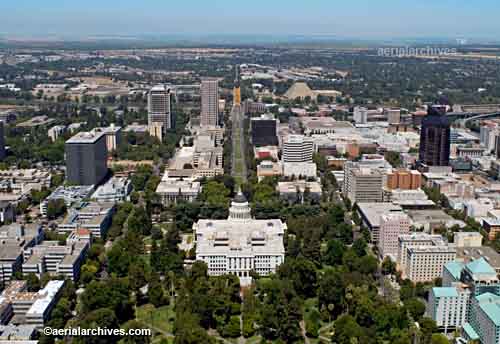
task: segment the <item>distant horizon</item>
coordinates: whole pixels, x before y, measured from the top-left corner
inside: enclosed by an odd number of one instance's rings
[[[416,2],[396,0],[385,0],[379,3],[368,0],[335,1],[327,0],[277,0],[271,1],[257,0],[247,3],[224,0],[187,0],[180,2],[160,0],[144,0],[140,2],[130,0],[84,1],[44,0],[19,0],[0,2],[0,35],[6,37],[28,37],[35,38],[58,37],[62,39],[85,39],[98,36],[125,37],[158,36],[214,36],[237,35],[279,37],[293,36],[316,37],[335,37],[353,40],[403,40],[408,38],[419,39],[463,39],[482,42],[498,42],[500,38],[500,22],[498,18],[500,3],[496,0],[478,0],[473,2],[465,0],[420,0]]]
[[[17,35],[7,34],[0,32],[0,43],[8,44],[23,43],[27,44],[34,43],[41,43],[52,44],[69,42],[76,43],[126,43],[169,45],[181,44],[194,45],[257,45],[280,44],[331,44],[359,46],[399,46],[438,45],[496,45],[500,45],[500,37],[496,39],[456,37],[416,37],[355,37],[320,34],[256,34],[246,33],[242,34],[230,33],[219,33],[159,34],[151,34],[147,33],[134,35],[114,34],[70,35],[47,34]]]

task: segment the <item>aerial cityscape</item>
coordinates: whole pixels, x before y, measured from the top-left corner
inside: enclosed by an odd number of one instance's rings
[[[60,2],[27,0],[0,4],[0,343],[49,344],[132,344],[500,344],[500,21],[500,4],[492,1],[460,2],[422,0],[419,4],[392,0],[378,4],[364,0],[345,2],[256,1],[246,5],[225,0],[177,3],[117,1]]]

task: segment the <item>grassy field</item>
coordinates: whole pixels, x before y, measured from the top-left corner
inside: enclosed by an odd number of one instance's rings
[[[156,331],[164,335],[172,333],[173,329],[173,322],[175,318],[175,313],[172,305],[155,308],[152,304],[148,304],[140,307],[136,308],[136,319],[140,322],[151,328]]]

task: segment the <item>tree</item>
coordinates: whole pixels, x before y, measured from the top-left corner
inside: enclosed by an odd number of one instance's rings
[[[208,267],[206,263],[202,261],[195,261],[191,268],[191,278],[195,280],[199,278],[204,278],[208,277]]]
[[[48,326],[55,328],[63,328],[68,320],[72,318],[71,307],[72,305],[68,298],[62,297],[58,302],[51,314],[51,318]]]
[[[357,324],[354,318],[350,315],[343,315],[335,321],[334,328],[334,334],[332,338],[332,343],[341,344],[364,343],[363,337],[364,337],[363,329]]]
[[[80,276],[80,281],[85,284],[86,284],[93,280],[95,276],[98,271],[98,267],[94,264],[90,262],[88,262],[82,266]]]
[[[315,264],[308,260],[303,258],[298,258],[296,259],[289,259],[279,266],[278,271],[278,276],[282,279],[290,280],[297,294],[305,298],[311,297],[315,295],[317,276]]]
[[[62,215],[66,212],[66,205],[64,200],[62,199],[52,199],[48,201],[47,206],[47,217],[52,220]]]
[[[240,318],[237,316],[231,316],[228,323],[224,326],[221,333],[223,337],[237,338],[241,335],[240,328]]]
[[[372,275],[376,273],[378,268],[378,259],[373,256],[369,255],[365,255],[357,260],[356,265],[357,263],[356,271],[358,271],[363,274],[369,275],[370,274]]]
[[[424,303],[422,302],[417,298],[413,298],[406,301],[405,300],[404,306],[406,310],[410,313],[414,320],[419,321],[422,316],[424,315],[426,307]]]
[[[154,271],[151,275],[148,286],[148,296],[149,302],[153,304],[156,308],[164,305],[168,303],[168,298],[165,297],[164,291],[160,281],[160,276]]]
[[[146,266],[143,260],[139,260],[130,264],[129,267],[128,275],[130,286],[136,293],[139,292],[140,288],[146,285]]]
[[[381,267],[381,271],[384,275],[388,275],[393,274],[396,272],[396,265],[389,257],[385,257],[382,263]]]
[[[210,181],[204,185],[202,192],[201,197],[208,206],[222,207],[226,208],[229,204],[229,199],[230,191],[223,183],[214,181]]]
[[[118,319],[113,310],[106,308],[99,308],[86,314],[83,319],[79,324],[80,327],[89,329],[98,328],[106,328],[110,329],[119,328],[120,324]],[[76,343],[103,344],[111,342],[116,342],[120,338],[117,336],[89,336],[85,337],[74,337]]]
[[[174,340],[174,344],[215,344],[215,338],[208,335],[208,334],[204,328],[200,326],[198,317],[192,313],[186,312],[176,313],[176,317],[174,325],[174,332],[175,336]]]
[[[316,309],[312,309],[306,317],[305,320],[306,334],[308,337],[317,338],[319,334],[320,324],[320,314]]]
[[[431,344],[450,344],[449,339],[448,341],[447,337],[442,334],[434,333],[436,334],[432,334],[431,340]]]
[[[332,269],[328,269],[321,277],[318,284],[318,308],[327,310],[330,315],[334,314],[334,313],[338,314],[342,311],[344,302],[344,295],[345,285],[341,273],[337,271]]]
[[[346,248],[345,244],[339,240],[336,239],[328,241],[326,250],[323,256],[323,261],[325,264],[333,266],[342,264],[342,258]]]
[[[353,242],[353,246],[352,246],[358,257],[361,257],[366,255],[367,244],[365,240],[362,238],[358,238]]]
[[[286,281],[276,280],[272,280],[266,284],[263,291],[264,295],[262,302],[259,323],[261,332],[264,338],[269,339],[280,339],[285,342],[294,342],[298,340],[302,337],[299,323],[302,317],[300,300],[295,293],[293,287]]]
[[[425,317],[420,320],[419,325],[420,323],[421,338],[421,342],[423,343],[427,343],[431,342],[432,334],[436,332],[437,332],[438,329],[435,321],[430,318]]]
[[[133,231],[137,233],[141,233],[143,235],[147,236],[151,234],[152,223],[150,218],[144,207],[140,206],[135,207],[127,222],[127,227],[129,231]]]
[[[133,336],[125,336],[121,341],[120,339],[119,344],[147,344],[151,343],[151,336],[143,335],[140,336],[137,335]],[[136,320],[131,320],[127,322],[122,326],[126,331],[128,331],[132,329],[143,329],[144,325]]]
[[[402,163],[402,160],[400,154],[397,152],[391,151],[387,151],[385,154],[385,159],[395,168],[401,167]]]
[[[40,279],[33,273],[28,273],[25,278],[27,283],[27,288],[29,292],[38,292],[41,286]]]
[[[80,299],[81,313],[85,314],[101,308],[108,308],[117,316],[119,321],[125,321],[131,319],[133,315],[133,309],[130,300],[130,290],[126,279],[112,278],[104,281],[93,281],[88,284],[84,292],[81,294]]]

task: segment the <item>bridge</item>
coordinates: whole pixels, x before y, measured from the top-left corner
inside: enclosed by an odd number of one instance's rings
[[[483,113],[473,112],[451,112],[446,114],[446,116],[450,118],[451,121],[455,121],[460,120],[461,125],[465,125],[467,122],[482,119],[496,118],[500,117],[500,112]]]

